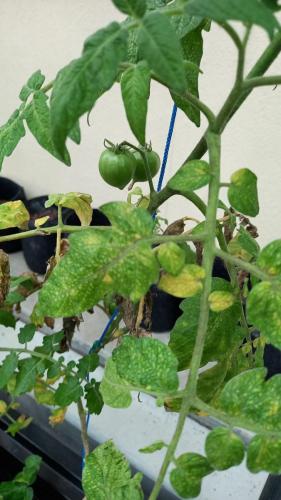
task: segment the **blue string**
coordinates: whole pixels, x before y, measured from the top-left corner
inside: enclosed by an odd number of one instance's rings
[[[171,143],[172,138],[174,130],[177,113],[177,106],[174,104],[170,121],[169,128],[162,161],[157,187],[157,192],[159,192],[162,188],[164,178],[166,170],[167,164]],[[119,312],[119,308],[117,307],[112,314],[101,335],[99,339],[94,342],[89,351],[90,354],[98,350],[102,345],[105,337],[114,320],[115,320]],[[83,447],[82,452],[82,471],[85,464],[85,450]],[[88,431],[90,420],[90,413],[88,413],[86,419],[86,427]],[[87,381],[89,380],[89,376],[87,376]]]

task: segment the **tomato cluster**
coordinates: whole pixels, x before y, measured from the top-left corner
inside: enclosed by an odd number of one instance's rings
[[[132,180],[135,182],[142,182],[147,181],[146,168],[143,156],[140,150],[131,150],[123,146],[112,146],[111,148],[106,148],[100,156],[99,165],[99,172],[106,183],[117,188],[122,189]],[[156,175],[160,167],[160,159],[158,154],[150,149],[142,149],[146,156],[148,167],[153,178]]]

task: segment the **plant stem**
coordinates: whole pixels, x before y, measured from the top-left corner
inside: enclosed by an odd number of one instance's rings
[[[57,234],[56,243],[56,247],[55,260],[57,265],[59,261],[60,260],[61,242],[62,229],[63,225],[62,216],[62,208],[59,204],[58,206],[58,219]]]
[[[200,303],[200,311],[197,335],[196,339],[187,382],[183,394],[182,404],[175,431],[166,453],[158,478],[150,495],[149,500],[156,500],[162,485],[168,468],[173,458],[186,421],[186,417],[189,412],[196,393],[198,374],[201,362],[207,330],[209,314],[209,309],[208,298],[211,291],[212,279],[212,271],[214,259],[214,249],[216,230],[216,216],[219,197],[220,171],[220,137],[210,131],[207,136],[210,158],[210,166],[212,173],[209,189],[209,197],[206,217],[207,235],[204,246],[203,265],[206,275]]]
[[[51,226],[53,227],[40,228],[28,231],[6,235],[4,236],[0,236],[0,242],[3,242],[23,239],[36,236],[47,236],[51,234],[57,233],[58,227],[60,226]],[[62,232],[66,233],[77,232],[90,229],[94,229],[98,226],[79,226],[61,225]],[[100,226],[99,229],[105,229],[105,226]]]
[[[178,191],[173,190],[167,185],[158,193],[154,193],[150,201],[149,209],[148,209],[150,213],[154,213],[160,206],[172,196],[178,195],[183,196],[194,204],[200,211],[204,216],[206,213],[206,205],[202,199],[195,193],[191,191],[186,191],[184,194]]]
[[[223,260],[240,268],[254,275],[258,278],[265,281],[272,281],[273,277],[270,276],[261,270],[256,266],[250,263],[236,257],[220,249],[215,249],[215,254]]]
[[[259,77],[249,78],[245,79],[244,83],[243,84],[243,89],[247,90],[262,86],[272,86],[281,85],[281,75],[273,75],[271,76],[267,76],[263,77],[263,76]]]
[[[50,361],[54,363],[58,362],[57,361],[45,354],[23,348],[4,347],[0,347],[0,352],[15,352],[29,354],[34,357],[41,358],[39,359],[44,359]]]
[[[78,411],[81,427],[81,435],[85,456],[85,457],[89,455],[90,451],[89,441],[87,429],[86,415],[81,398],[78,399],[77,406]]]
[[[218,133],[222,133],[227,124],[246,99],[252,90],[252,87],[245,89],[236,83],[230,93],[228,97],[216,118],[215,123],[215,131]],[[263,75],[280,53],[281,49],[281,32],[278,32],[274,37],[271,42],[262,54],[247,76],[246,81]],[[195,159],[200,159],[207,152],[206,132],[201,138],[193,150],[184,162],[185,163],[190,160]]]
[[[238,417],[234,417],[225,413],[224,412],[209,405],[205,403],[197,397],[195,397],[192,402],[193,406],[207,414],[217,419],[223,423],[228,425],[232,428],[242,428],[255,433],[261,433],[269,437],[274,437],[280,439],[281,431],[266,431],[263,424],[253,423],[249,422],[248,418]]]

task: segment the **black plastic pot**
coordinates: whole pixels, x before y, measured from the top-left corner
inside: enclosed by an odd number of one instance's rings
[[[11,201],[22,200],[26,205],[26,198],[24,190],[22,186],[13,181],[9,179],[4,177],[0,177],[0,203]],[[15,252],[21,250],[21,240],[16,240],[12,241],[6,242],[0,244],[0,248],[9,253]],[[3,236],[19,232],[19,228],[11,228],[0,231],[0,236]]]
[[[32,271],[43,275],[46,271],[48,260],[55,254],[56,240],[56,234],[52,234],[47,236],[38,236],[27,238],[22,240],[22,246],[25,259],[29,267]],[[48,215],[51,218],[41,227],[48,227],[57,225],[58,221],[57,216],[57,208],[53,206],[49,208],[45,208],[45,203],[49,196],[40,196],[27,201],[27,208],[30,214],[29,229],[35,229],[34,222],[37,219]],[[63,221],[65,224],[65,219],[68,214],[73,212],[68,209],[63,209],[62,213]]]
[[[182,313],[180,306],[183,299],[178,298],[158,289],[154,284],[151,288],[152,306],[152,314],[151,318],[152,322],[151,327],[152,331],[156,333],[161,333],[169,331],[174,327],[176,321]],[[222,260],[216,257],[213,268],[213,276],[222,278],[228,281],[231,280]]]

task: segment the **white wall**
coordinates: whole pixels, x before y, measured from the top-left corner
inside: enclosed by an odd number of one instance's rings
[[[0,120],[3,124],[18,104],[17,95],[22,85],[34,70],[40,68],[50,81],[61,67],[80,54],[83,41],[89,35],[112,20],[122,18],[109,0],[1,0],[0,33]],[[133,138],[128,127],[122,105],[119,87],[117,85],[102,98],[92,112],[91,127],[87,127],[85,117],[81,120],[83,139],[80,147],[70,144],[72,167],[68,168],[42,150],[28,132],[11,158],[5,161],[2,174],[18,181],[24,185],[29,196],[53,192],[82,191],[91,193],[94,197],[96,206],[108,200],[124,199],[126,192],[118,192],[104,183],[98,173],[98,159],[103,147],[103,138],[107,137],[115,142]],[[281,186],[280,135],[281,125],[280,100],[281,87],[273,91],[271,87],[256,89],[242,110],[238,112],[223,136],[223,180],[227,182],[232,171],[242,167],[247,167],[255,171],[259,178],[261,206],[261,215],[257,218],[262,244],[281,236],[279,217],[281,209]],[[214,26],[211,33],[205,35],[207,49],[202,65],[204,73],[201,79],[201,97],[215,112],[220,108],[234,77],[233,66],[236,56],[232,43],[222,30]],[[153,85],[149,109],[148,126],[148,137],[159,154],[163,151],[172,104],[168,93],[158,85]],[[173,174],[195,144],[205,127],[205,121],[200,131],[185,120],[183,113],[179,112],[171,151],[167,178]],[[182,215],[199,215],[188,202],[180,198],[173,198],[163,208],[161,213],[171,221]],[[265,47],[267,36],[262,30],[256,29],[253,33],[248,56],[249,67]],[[271,68],[270,73],[281,73],[281,57]]]

